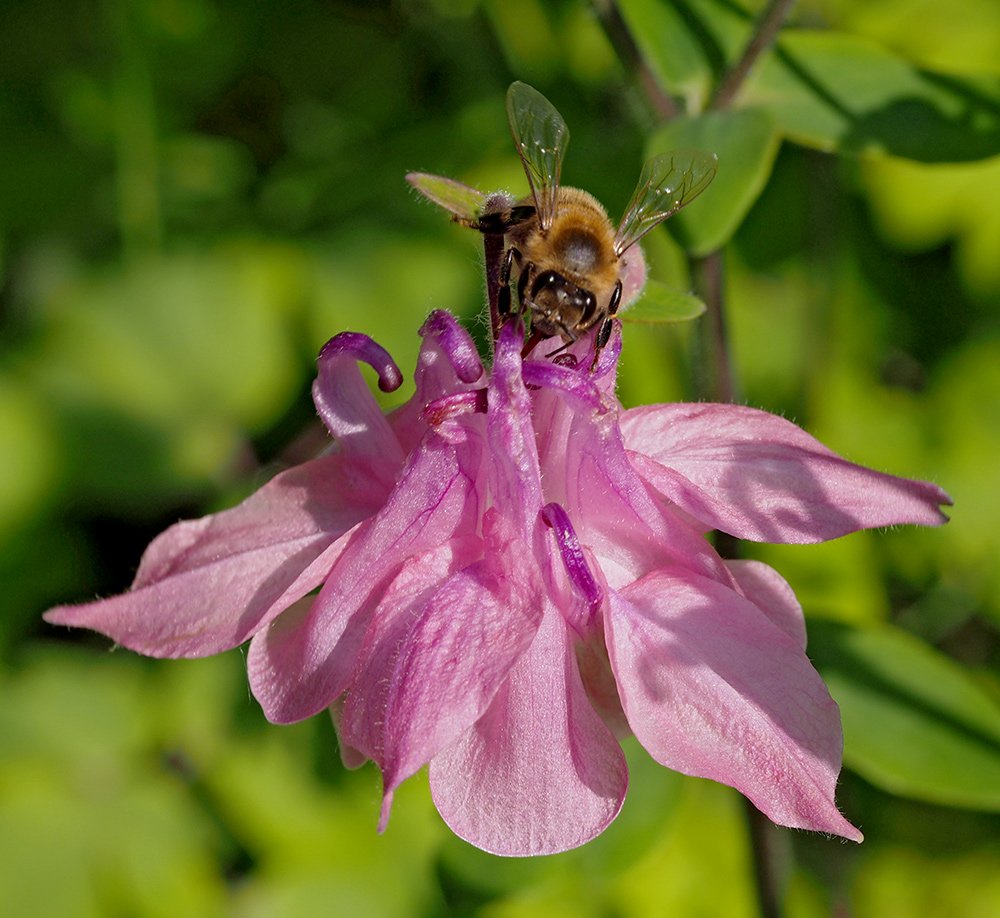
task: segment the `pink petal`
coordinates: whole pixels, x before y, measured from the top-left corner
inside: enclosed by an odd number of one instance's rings
[[[407,559],[448,541],[461,532],[474,532],[479,513],[482,446],[473,435],[466,444],[449,442],[429,434],[407,463],[398,484],[382,510],[359,527],[329,573],[324,586],[303,622],[280,618],[254,638],[246,661],[252,690],[270,720],[279,724],[303,719],[328,706],[346,687],[366,630],[383,591]]]
[[[413,622],[391,676],[385,703],[380,764],[383,768],[385,800],[382,819],[384,825],[395,787],[471,726],[482,715],[508,671],[529,644],[537,627],[542,603],[542,587],[532,550],[536,544],[545,552],[546,541],[539,518],[541,510],[541,483],[530,402],[521,374],[522,331],[518,322],[507,321],[496,344],[494,366],[487,399],[486,429],[489,459],[485,469],[487,490],[494,505],[484,517],[485,558],[443,581]]]
[[[483,377],[484,369],[474,340],[454,316],[444,310],[435,310],[428,316],[420,330],[420,334],[427,342],[434,342],[439,352],[447,362],[447,367],[438,369],[440,362],[431,350],[425,350],[418,361],[417,375],[423,377],[421,384],[428,387],[426,394],[428,400],[435,397],[434,385],[442,392],[451,390],[456,383],[475,384]]]
[[[522,564],[529,551],[521,540],[509,540],[501,548],[493,537],[488,541],[486,557],[445,580],[428,600],[406,636],[392,674],[384,712],[384,743],[381,762],[385,798],[381,826],[385,825],[395,787],[468,731],[485,712],[511,669],[532,643],[541,618],[542,598],[538,579]]]
[[[49,623],[91,628],[140,653],[160,657],[206,656],[236,646],[320,583],[343,546],[338,540],[355,525],[378,509],[387,491],[386,477],[392,472],[381,462],[331,454],[281,473],[237,507],[197,520],[178,523],[157,537],[145,552],[131,590],[121,595],[85,605],[57,607],[44,615]]]
[[[798,643],[747,600],[721,584],[683,569],[657,572],[611,596],[606,628],[608,647],[626,717],[638,740],[658,762],[682,773],[708,778],[737,788],[776,824],[833,833],[859,842],[862,836],[837,810],[833,797],[841,762],[842,736],[838,709]]]
[[[792,588],[777,571],[762,562],[750,560],[727,560],[726,565],[744,595],[776,625],[789,635],[803,650],[806,646],[807,633],[802,609]]]
[[[564,619],[582,637],[588,636],[594,629],[597,622],[597,616],[604,598],[604,588],[595,575],[592,560],[582,548],[571,522],[563,507],[553,501],[542,509],[541,519],[552,531],[555,544],[555,552],[549,549],[548,554],[559,559],[562,563],[561,569],[552,570],[553,565],[546,565],[548,577],[550,596],[554,596]]]
[[[564,506],[575,526],[580,542],[597,556],[609,583],[618,587],[666,564],[680,564],[727,583],[729,575],[720,558],[705,539],[652,494],[632,466],[625,451],[615,413],[577,411],[569,427],[562,453],[565,462],[561,469],[554,468],[551,462],[546,466],[546,493],[555,497],[561,487],[565,490]]]
[[[365,636],[348,689],[340,698],[339,732],[344,741],[381,765],[383,758],[386,709],[398,662],[416,620],[435,592],[451,577],[484,556],[482,539],[473,535],[453,539],[407,560],[383,592]]]
[[[638,297],[646,283],[647,270],[643,253],[639,245],[635,245],[623,254],[621,310],[623,313],[633,301]]]
[[[937,505],[952,503],[947,494],[935,485],[880,473],[844,460],[795,425],[773,414],[741,406],[716,404],[672,404],[636,408],[623,413],[621,426],[627,447],[643,458],[634,463],[645,479],[662,494],[698,519],[740,538],[761,541],[803,543],[827,540],[861,529],[907,523],[937,525],[947,520]]]
[[[354,770],[362,766],[368,760],[368,756],[345,740],[342,728],[342,721],[344,696],[340,696],[329,706],[328,711],[337,736],[341,760],[345,768],[349,770]]]
[[[440,814],[457,835],[489,853],[511,856],[547,855],[582,845],[602,832],[618,814],[627,788],[627,767],[618,743],[589,704],[580,679],[566,625],[551,607],[545,614],[534,641],[512,670],[484,717],[456,743],[433,759],[430,768],[431,793]]]
[[[495,359],[488,396],[487,429],[490,452],[490,490],[493,503],[515,522],[521,536],[530,543],[537,525],[542,505],[542,491],[540,465],[531,412],[531,401],[522,378],[521,346],[523,333],[519,322],[507,321],[495,346]]]

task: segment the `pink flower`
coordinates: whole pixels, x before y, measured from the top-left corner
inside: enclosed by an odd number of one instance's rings
[[[613,394],[620,338],[617,332],[592,373],[583,340],[552,361],[543,342],[523,361],[521,328],[509,321],[500,333],[492,371],[484,370],[471,339],[449,314],[436,312],[425,322],[413,399],[384,416],[360,375],[358,361],[373,366],[385,391],[400,385],[400,373],[386,352],[362,334],[338,334],[321,351],[313,399],[337,446],[330,453],[282,473],[236,508],[171,527],[148,547],[130,592],[103,601],[51,610],[47,621],[97,630],[130,649],[153,656],[205,656],[250,640],[248,667],[252,689],[270,720],[286,724],[331,709],[347,765],[373,759],[384,774],[383,828],[397,786],[426,764],[438,812],[458,835],[488,851],[509,856],[551,853],[578,846],[600,833],[617,815],[627,788],[627,767],[617,738],[631,731],[658,763],[736,787],[776,823],[862,839],[833,802],[843,747],[838,710],[806,656],[803,615],[787,582],[762,563],[723,561],[703,535],[714,527],[743,539],[812,543],[862,528],[906,523],[939,524],[947,495],[934,485],[885,475],[844,461],[791,423],[761,411],[730,405],[655,405],[624,411]]]

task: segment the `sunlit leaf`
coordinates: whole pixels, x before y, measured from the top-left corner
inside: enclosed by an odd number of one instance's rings
[[[19,524],[30,518],[37,505],[51,488],[58,461],[55,436],[44,400],[38,397],[25,386],[20,385],[3,374],[0,378],[0,441],[5,445],[0,454],[0,541],[14,531]]]
[[[818,149],[851,153],[878,151],[927,162],[980,159],[1000,152],[1000,77],[957,77],[919,69],[871,40],[833,31],[792,30],[784,32],[775,51],[759,63],[738,100],[739,104],[766,107],[787,137]]]
[[[622,0],[617,5],[646,62],[654,72],[660,85],[669,93],[690,100],[696,100],[706,94],[712,75],[711,69],[702,48],[676,5],[658,0]]]
[[[995,811],[1000,810],[1000,705],[956,664],[906,632],[886,626],[860,630],[828,622],[811,621],[809,653],[841,707],[845,736],[845,764],[877,786],[897,794],[939,804]]]
[[[696,318],[704,313],[706,309],[704,302],[694,295],[667,286],[655,281],[649,280],[637,301],[622,311],[619,315],[623,322],[634,324],[667,324],[687,321]]]
[[[830,0],[823,5],[824,21],[834,27],[873,38],[898,51],[919,64],[951,73],[1000,73],[1000,5],[993,0],[950,0],[946,4],[921,0],[880,0],[876,3],[853,0]]]
[[[718,169],[714,180],[697,200],[670,221],[668,226],[678,233],[686,246],[694,255],[704,255],[724,245],[731,237],[767,183],[779,145],[779,135],[769,114],[761,110],[745,109],[740,111],[710,112],[696,117],[675,119],[654,134],[647,147],[647,155],[657,155],[674,149],[689,148],[705,150],[718,156]]]

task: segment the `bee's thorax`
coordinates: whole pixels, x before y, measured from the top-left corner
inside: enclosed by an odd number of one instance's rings
[[[584,228],[571,227],[564,230],[552,240],[553,248],[558,260],[563,264],[568,271],[580,275],[588,273],[598,266],[602,256],[601,242],[590,232]]]

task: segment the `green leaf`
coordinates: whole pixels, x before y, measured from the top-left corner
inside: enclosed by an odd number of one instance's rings
[[[645,61],[656,75],[658,83],[669,92],[688,101],[689,106],[694,101],[706,96],[712,80],[712,71],[700,45],[678,8],[661,0],[620,0],[617,6]]]
[[[653,280],[648,280],[638,300],[618,314],[623,322],[637,324],[666,324],[687,321],[697,318],[706,311],[706,304],[693,294],[686,293]]]
[[[787,138],[821,150],[854,153],[877,151],[928,162],[960,161],[984,158],[1000,152],[1000,77],[961,77],[923,71],[869,39],[832,31],[793,30],[784,32],[775,51],[760,63],[739,97],[739,104],[762,107],[770,112]]]
[[[763,110],[745,109],[737,111],[709,112],[696,117],[684,117],[673,120],[653,135],[647,147],[647,155],[651,156],[681,148],[694,148],[717,154],[719,163],[715,179],[696,201],[668,222],[689,251],[698,256],[705,255],[723,246],[732,236],[767,183],[779,145],[780,137],[771,116]]]
[[[955,663],[907,633],[892,627],[857,629],[819,620],[811,620],[809,653],[841,707],[845,737],[845,764],[875,785],[890,792],[937,804],[995,811],[1000,810],[1000,706]]]

